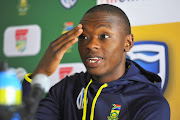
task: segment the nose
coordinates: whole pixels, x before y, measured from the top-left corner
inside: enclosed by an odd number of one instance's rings
[[[88,43],[87,44],[87,49],[90,50],[98,50],[100,48],[100,44],[97,38],[93,37],[95,38],[90,39]]]

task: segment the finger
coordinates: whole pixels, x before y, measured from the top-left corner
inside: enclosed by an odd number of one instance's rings
[[[72,40],[73,40],[82,34],[83,30],[81,29],[79,29],[79,30],[72,34],[68,37],[65,39],[61,41],[57,44],[56,45],[55,47],[54,45],[54,49],[59,49],[65,44]]]
[[[82,29],[82,24],[80,24],[73,29],[65,33],[59,37],[54,41],[55,43],[53,44],[56,44],[63,40],[72,34],[80,29]]]
[[[64,39],[57,44],[62,44],[62,45],[69,41],[74,39],[78,37],[82,34],[83,30],[84,29],[80,29],[76,31]]]
[[[82,24],[80,24],[73,29],[63,34],[61,38],[63,39],[74,33],[76,31],[80,29],[82,29]]]
[[[74,38],[73,40],[69,41],[60,48],[57,50],[56,55],[57,57],[61,57],[62,58],[66,51],[74,44],[78,41],[78,38]]]

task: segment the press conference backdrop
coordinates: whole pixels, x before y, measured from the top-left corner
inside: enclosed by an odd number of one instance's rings
[[[178,73],[178,68],[180,67],[179,60],[180,62],[179,50],[180,40],[179,36],[180,32],[180,18],[179,9],[180,1],[178,0],[106,0],[35,0],[0,0],[0,61],[6,60],[9,64],[9,66],[16,68],[21,67],[25,68],[29,72],[33,72],[39,61],[43,55],[50,42],[54,40],[62,34],[72,29],[76,26],[83,15],[88,9],[97,4],[113,4],[123,9],[127,14],[130,20],[132,27],[132,33],[134,34],[135,42],[134,46],[131,51],[127,55],[127,57],[135,61],[146,69],[158,74],[162,79],[161,87],[165,96],[169,103],[171,108],[171,120],[180,120],[180,114],[178,113],[180,106],[180,98],[179,94],[180,90],[180,83]],[[76,44],[66,51],[66,53],[56,72],[50,77],[51,81],[52,86],[67,75],[71,75],[76,72],[87,71],[81,62]]]

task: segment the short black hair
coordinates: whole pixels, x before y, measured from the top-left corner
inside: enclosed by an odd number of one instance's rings
[[[118,17],[119,17],[120,23],[124,29],[124,30],[127,34],[131,34],[131,26],[128,18],[124,11],[118,7],[114,6],[115,5],[105,4],[99,4],[101,5],[97,5],[89,9],[85,14],[85,15],[89,13],[102,12],[112,15],[114,15]]]

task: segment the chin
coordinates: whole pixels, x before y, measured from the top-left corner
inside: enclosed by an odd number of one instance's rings
[[[98,77],[103,76],[103,71],[101,70],[96,70],[92,68],[91,69],[87,69],[87,72],[92,75],[95,76],[100,76]]]

